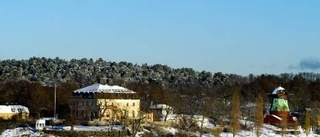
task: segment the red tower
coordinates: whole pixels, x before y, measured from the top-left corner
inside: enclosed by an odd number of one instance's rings
[[[264,121],[265,123],[274,124],[281,124],[279,123],[283,120],[287,120],[288,123],[291,124],[298,121],[297,120],[296,117],[291,116],[288,102],[288,94],[284,88],[280,86],[279,86],[270,94],[270,98],[271,106],[269,112],[269,114],[265,116]]]

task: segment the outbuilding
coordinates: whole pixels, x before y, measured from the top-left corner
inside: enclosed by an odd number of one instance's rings
[[[44,119],[40,119],[36,121],[36,130],[40,130],[41,131],[42,129],[43,131],[46,125],[46,121]]]
[[[5,120],[11,119],[14,115],[18,116],[23,119],[28,119],[29,113],[30,113],[28,108],[24,106],[20,105],[0,105],[0,117]]]

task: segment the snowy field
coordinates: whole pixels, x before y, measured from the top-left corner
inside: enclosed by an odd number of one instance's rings
[[[44,136],[43,134],[39,132],[35,132],[32,128],[28,127],[23,128],[19,127],[19,128],[5,130],[0,136],[1,137],[16,137],[25,136],[36,137],[40,137]],[[74,129],[76,131],[110,131],[112,127],[113,130],[121,130],[124,128],[120,125],[114,125],[116,126],[110,127],[112,126],[75,126]],[[270,125],[264,124],[262,128],[262,133],[260,137],[282,137],[282,135],[281,134],[277,134],[276,131],[280,131],[281,129],[277,127]],[[254,131],[241,131],[235,136],[240,137],[256,137]],[[68,131],[72,128],[69,126],[59,126],[52,128],[51,126],[47,126],[46,129],[49,130],[59,130]],[[303,129],[299,128],[300,134],[296,135],[290,134],[285,134],[284,137],[307,137],[307,136],[304,132]],[[169,133],[175,134],[175,133],[179,130],[171,127],[161,127]],[[232,133],[221,133],[220,135],[223,137],[233,137]],[[207,128],[208,127],[214,128],[214,126],[210,123],[205,122],[204,124]],[[309,137],[320,137],[320,135],[315,134],[311,132],[308,136]],[[209,134],[205,134],[201,137],[214,137],[213,135]],[[140,132],[135,136],[137,137],[141,137],[143,133],[144,132]],[[194,133],[194,135],[199,135],[198,133]]]
[[[22,136],[39,137],[44,135],[38,132],[34,132],[31,130],[29,129],[17,128],[15,129],[8,129],[4,131],[1,135],[1,137],[17,137]],[[260,137],[282,137],[282,135],[274,133],[274,127],[269,125],[265,125],[263,129],[262,128],[262,133]],[[102,127],[84,126],[76,126],[75,129],[75,131],[106,131],[110,128],[106,127]],[[237,137],[256,137],[255,133],[250,131],[242,131],[237,134]],[[290,134],[286,134],[283,136],[288,137],[307,137],[305,133],[301,132],[301,133],[297,135]],[[231,137],[234,136],[230,133],[221,133],[221,136],[224,137]],[[174,134],[177,130],[173,128],[167,128],[167,130]],[[308,137],[320,137],[320,135],[314,134],[315,133],[310,133]],[[201,137],[214,137],[213,135],[209,134],[205,134]],[[66,130],[70,130],[70,127],[65,127],[62,129]],[[139,132],[137,136],[137,137],[141,137],[142,132]]]
[[[36,132],[34,128],[28,127],[23,128],[21,127],[17,127],[19,128],[12,129],[8,129],[1,133],[0,137],[16,137],[25,136],[36,137],[40,137],[44,136],[43,133],[39,132]],[[119,131],[123,129],[123,127],[122,125],[108,126],[84,126],[78,125],[80,126],[74,126],[74,131],[112,131],[110,130],[116,131],[114,130]],[[53,127],[51,126],[47,126],[46,129],[49,130],[68,131],[72,130],[70,126],[57,126]]]

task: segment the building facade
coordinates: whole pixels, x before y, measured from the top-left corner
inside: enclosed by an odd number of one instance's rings
[[[90,86],[86,87],[73,91],[73,98],[71,104],[72,110],[77,118],[81,118],[87,120],[99,119],[100,120],[109,120],[118,121],[122,119],[134,119],[138,117],[140,110],[140,100],[138,96],[134,91],[118,86],[112,86],[99,84],[95,84]]]

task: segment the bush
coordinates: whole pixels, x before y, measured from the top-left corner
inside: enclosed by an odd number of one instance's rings
[[[218,128],[211,129],[210,133],[216,137],[219,137],[222,132],[223,130],[224,132],[224,128],[222,127],[216,127]]]
[[[179,132],[175,134],[174,137],[198,137],[194,135],[190,135],[190,133],[187,133]]]
[[[143,137],[153,137],[153,136],[152,132],[144,132]]]
[[[87,125],[92,126],[105,126],[109,124],[110,123],[106,121],[92,120],[94,121],[89,121],[88,120]]]

